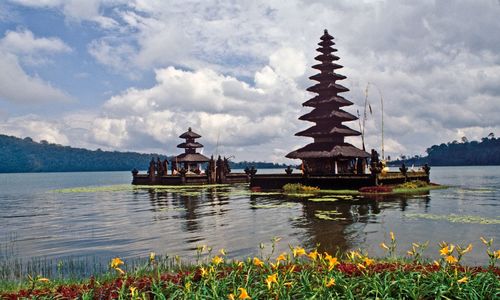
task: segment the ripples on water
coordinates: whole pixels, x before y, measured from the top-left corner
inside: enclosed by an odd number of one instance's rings
[[[276,252],[288,251],[288,245],[302,245],[310,249],[319,244],[320,249],[331,252],[359,248],[367,250],[369,254],[381,256],[383,252],[378,246],[380,242],[389,240],[388,231],[395,231],[400,252],[404,254],[411,246],[411,242],[431,241],[426,254],[430,257],[436,257],[438,242],[443,240],[460,244],[474,243],[475,249],[466,259],[467,264],[487,264],[484,248],[479,241],[479,236],[494,237],[497,249],[500,231],[498,208],[500,203],[500,173],[498,167],[435,168],[431,170],[432,181],[453,186],[446,190],[435,190],[425,194],[408,196],[365,197],[341,198],[334,202],[313,202],[274,193],[251,193],[246,185],[239,185],[199,188],[135,189],[130,184],[130,172],[18,174],[0,174],[0,261],[58,260],[70,257],[105,266],[110,257],[119,256],[128,259],[147,256],[151,250],[159,254],[180,255],[188,260],[194,258],[198,245],[209,245],[215,249],[226,248],[230,258],[240,258],[260,253],[259,244],[264,241],[269,249],[272,237],[282,237]],[[456,215],[473,216],[462,219]]]

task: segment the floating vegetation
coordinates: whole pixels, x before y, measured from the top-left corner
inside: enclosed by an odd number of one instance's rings
[[[345,190],[320,190],[319,193],[324,194],[341,195],[357,195],[361,194],[359,191],[355,190],[349,190],[343,189]]]
[[[331,210],[327,211],[323,210],[317,210],[315,214],[314,214],[316,218],[323,220],[335,221],[340,220],[346,220],[346,218],[340,217],[337,216],[341,215],[343,214],[335,210]]]
[[[303,185],[299,183],[288,183],[283,186],[283,191],[286,193],[304,193],[318,192],[320,189],[318,187],[314,187]]]
[[[127,184],[128,185],[119,185],[99,186],[77,187],[72,188],[58,189],[50,191],[50,192],[59,193],[84,193],[105,192],[110,192],[121,191],[132,190],[133,188],[132,186]]]
[[[251,205],[251,208],[256,209],[262,209],[281,208],[295,208],[300,205],[297,203],[283,203],[279,204],[259,204]]]
[[[257,195],[261,196],[266,195],[282,195],[282,193],[278,192],[251,192],[250,195]]]
[[[495,189],[487,188],[461,188],[457,190],[459,191],[457,192],[462,193],[475,193],[473,194],[482,193],[492,193],[496,191]]]
[[[288,193],[284,195],[288,197],[302,198],[306,198],[315,196],[315,194],[301,193]]]
[[[341,200],[337,198],[328,197],[324,197],[322,198],[309,198],[308,201],[317,202],[335,202]]]
[[[407,217],[412,218],[419,218],[432,220],[447,221],[453,223],[476,224],[500,224],[500,219],[492,219],[479,216],[463,215],[458,215],[454,214],[446,215],[422,214],[406,214]]]

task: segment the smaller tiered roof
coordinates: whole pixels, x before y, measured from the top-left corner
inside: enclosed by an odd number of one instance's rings
[[[202,136],[192,131],[191,127],[189,127],[187,132],[183,133],[178,137],[186,139],[184,140],[186,141],[176,146],[179,148],[184,148],[186,152],[181,154],[176,157],[177,162],[194,163],[199,163],[208,162],[210,159],[205,156],[201,154],[196,152],[196,148],[201,148],[204,146],[194,140]]]

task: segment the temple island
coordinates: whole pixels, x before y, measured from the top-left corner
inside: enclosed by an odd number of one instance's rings
[[[184,152],[170,161],[171,171],[168,175],[169,164],[168,160],[161,161],[158,157],[155,162],[154,157],[150,162],[147,174],[140,174],[135,168],[132,172],[133,176],[132,184],[139,185],[180,185],[203,184],[220,184],[248,182],[249,178],[248,174],[242,173],[231,173],[228,159],[220,156],[215,160],[213,156],[209,158],[201,154],[196,152],[196,149],[200,149],[204,146],[195,140],[202,137],[190,129],[178,137],[186,141],[176,146],[185,150]],[[202,165],[206,165],[206,169],[202,169]]]
[[[358,120],[356,116],[342,109],[354,104],[339,94],[350,90],[336,82],[347,78],[335,71],[343,67],[335,62],[340,58],[332,53],[337,51],[334,47],[333,37],[325,30],[316,50],[321,53],[314,58],[320,62],[312,67],[320,72],[308,78],[317,82],[306,90],[317,95],[302,104],[313,109],[298,119],[313,122],[313,126],[295,135],[313,138],[313,142],[286,155],[287,158],[301,160],[301,171],[294,174],[290,166],[281,174],[258,174],[254,167],[247,167],[244,173],[231,173],[227,159],[219,156],[217,160],[203,156],[194,150],[204,147],[194,140],[201,137],[190,130],[179,137],[187,139],[177,147],[185,149],[185,153],[178,155],[172,162],[172,175],[166,175],[168,162],[151,161],[148,174],[142,175],[133,172],[133,184],[197,184],[250,182],[250,187],[257,189],[281,189],[285,184],[295,183],[327,189],[357,189],[382,185],[393,185],[411,181],[424,181],[429,183],[430,166],[425,165],[421,170],[409,172],[407,167],[403,164],[398,172],[389,172],[384,161],[380,159],[377,151],[373,149],[369,153],[346,142],[345,137],[360,136],[360,132],[352,129],[342,123]],[[206,163],[207,167],[204,173],[200,169],[201,163]],[[181,164],[180,170],[177,164]]]

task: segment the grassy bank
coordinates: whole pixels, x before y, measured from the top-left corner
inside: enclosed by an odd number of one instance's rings
[[[66,298],[97,299],[119,298],[124,299],[311,299],[328,299],[337,298],[348,299],[383,298],[434,299],[498,299],[500,295],[500,270],[496,265],[500,257],[500,251],[492,249],[492,240],[483,240],[490,265],[482,267],[470,267],[461,265],[461,259],[472,249],[473,245],[463,246],[441,243],[440,248],[441,259],[431,262],[421,258],[427,244],[413,244],[406,258],[395,257],[396,241],[392,232],[390,241],[379,245],[387,251],[387,256],[379,259],[372,258],[362,251],[353,251],[341,254],[320,253],[316,250],[308,251],[300,247],[290,247],[290,251],[285,253],[274,253],[274,243],[269,254],[249,257],[242,261],[226,259],[226,250],[215,251],[205,246],[199,246],[196,261],[187,265],[183,264],[180,258],[169,259],[156,257],[152,252],[149,262],[128,271],[127,263],[118,258],[111,260],[109,273],[99,277],[76,281],[55,281],[40,276],[32,277],[0,293],[0,298],[7,299],[29,298],[46,299]]]

